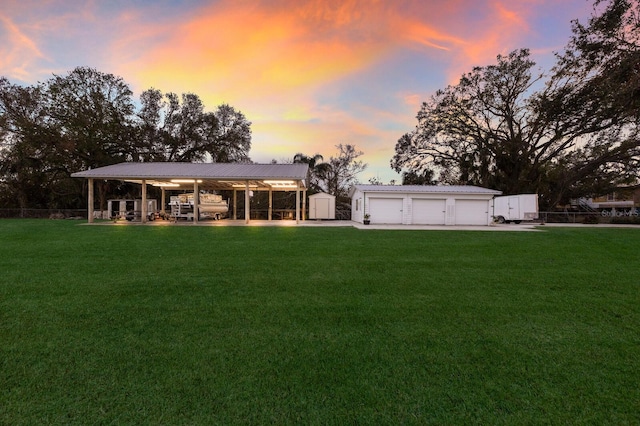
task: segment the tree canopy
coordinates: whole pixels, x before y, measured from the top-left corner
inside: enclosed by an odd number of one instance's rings
[[[215,112],[205,112],[203,103],[197,95],[191,93],[185,94],[180,98],[174,93],[163,94],[158,89],[149,89],[141,94],[141,108],[137,115],[138,131],[137,140],[140,146],[134,161],[142,159],[148,161],[190,161],[239,162],[249,161],[249,152],[251,145],[251,124],[241,112],[226,104],[220,105]],[[141,152],[146,154],[140,159]]]
[[[442,183],[480,185],[500,190],[507,194],[538,192],[543,207],[552,207],[573,197],[602,193],[622,184],[637,181],[640,149],[638,134],[639,74],[639,10],[637,1],[613,0],[608,3],[597,1],[601,14],[593,16],[587,26],[574,21],[574,34],[564,53],[558,55],[558,63],[550,72],[544,73],[536,67],[528,49],[516,50],[505,56],[499,55],[496,64],[476,68],[462,76],[459,82],[436,92],[421,108],[417,115],[418,123],[414,131],[403,135],[397,142],[390,166],[398,172],[427,176],[434,171]]]
[[[300,153],[296,154],[293,161],[296,163],[304,163],[309,164],[309,170],[307,179],[309,188],[311,193],[320,192],[324,192],[334,195],[340,200],[345,201],[348,197],[349,188],[353,185],[358,182],[357,175],[366,169],[367,164],[357,158],[362,156],[363,152],[357,149],[355,145],[347,144],[339,144],[335,146],[338,151],[337,155],[331,156],[328,162],[323,162],[323,156],[319,154],[310,156]]]
[[[357,159],[365,153],[357,149],[355,145],[347,144],[337,144],[338,155],[329,157],[328,166],[321,170],[319,176],[320,184],[324,192],[334,195],[339,199],[343,200],[348,198],[348,192],[351,186],[358,182],[357,175],[367,168],[367,164]]]
[[[323,162],[324,158],[321,154],[317,153],[312,156],[309,156],[302,153],[298,153],[294,155],[293,162],[296,163],[303,163],[309,166],[307,173],[306,184],[310,194],[318,193],[323,191],[321,182],[321,178],[327,171],[330,166],[328,163]]]
[[[37,208],[81,208],[87,204],[82,200],[84,192],[79,188],[84,183],[69,177],[72,172],[127,161],[185,161],[240,162],[250,161],[249,153],[251,146],[251,124],[241,112],[226,104],[220,105],[214,112],[207,112],[199,96],[192,93],[180,95],[150,89],[142,92],[137,109],[130,87],[122,78],[87,67],[78,67],[66,75],[56,75],[43,83],[25,87],[12,84],[5,78],[0,77],[0,195],[0,202],[4,207]],[[115,190],[112,183],[98,182],[98,199],[104,208],[106,193]]]

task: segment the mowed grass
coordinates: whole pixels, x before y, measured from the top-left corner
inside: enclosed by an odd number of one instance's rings
[[[582,228],[547,228],[542,232],[389,231],[345,228],[138,226],[87,226],[71,221],[0,220],[0,424],[426,424],[639,424],[640,416],[640,229]]]

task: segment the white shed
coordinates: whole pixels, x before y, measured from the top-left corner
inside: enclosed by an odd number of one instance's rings
[[[368,213],[370,222],[374,224],[438,225],[489,225],[492,220],[491,200],[502,192],[474,186],[436,186],[406,185],[401,186],[387,185],[355,185],[350,191],[352,206],[352,220],[360,223],[364,222],[364,215]]]
[[[309,196],[309,219],[335,219],[336,213],[335,200],[336,196],[321,192]]]

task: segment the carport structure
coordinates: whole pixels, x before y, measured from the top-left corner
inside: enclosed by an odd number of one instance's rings
[[[250,222],[250,191],[269,191],[269,208],[268,219],[272,220],[272,191],[296,191],[295,221],[300,221],[301,199],[303,212],[306,207],[306,178],[308,165],[303,163],[287,164],[257,164],[211,163],[154,162],[142,163],[127,162],[74,173],[70,176],[88,179],[88,222],[92,223],[94,219],[94,180],[117,180],[141,185],[142,210],[140,219],[145,223],[148,215],[147,208],[147,185],[151,185],[162,189],[161,211],[166,207],[165,190],[192,190],[196,195],[202,190],[208,191],[233,190],[234,216],[236,211],[237,191],[243,191],[245,203],[245,224]],[[198,222],[198,197],[194,197],[194,223]]]

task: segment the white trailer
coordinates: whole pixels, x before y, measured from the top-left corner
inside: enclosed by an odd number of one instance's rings
[[[513,195],[494,197],[493,202],[493,217],[496,222],[501,223],[509,223],[513,222],[517,224],[523,221],[529,221],[538,219],[538,194],[519,194]]]

